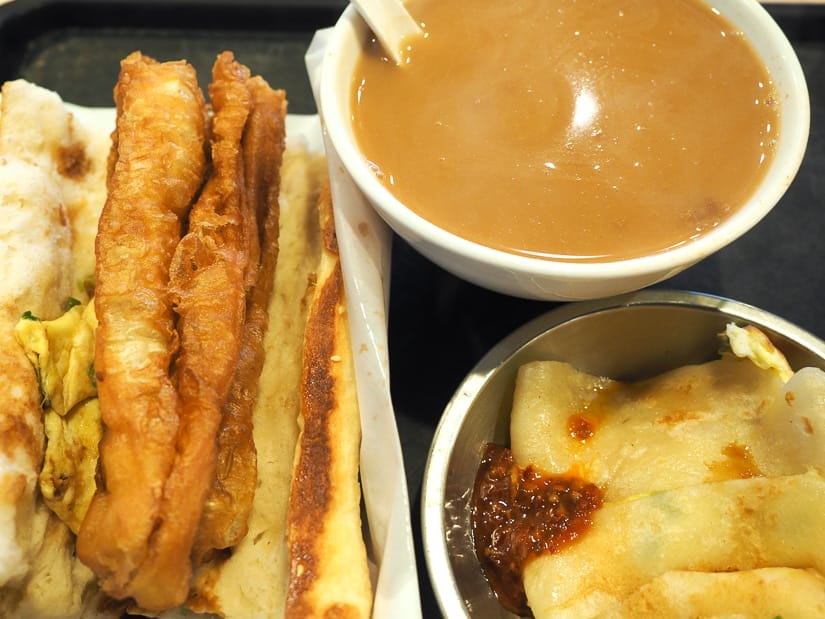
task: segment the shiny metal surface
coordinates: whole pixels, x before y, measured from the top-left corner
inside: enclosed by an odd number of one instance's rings
[[[825,342],[780,318],[752,306],[714,296],[686,292],[644,291],[604,300],[566,305],[536,318],[508,336],[485,355],[460,386],[446,408],[437,428],[425,472],[422,494],[422,521],[425,556],[438,605],[445,617],[513,617],[502,609],[482,576],[473,548],[469,524],[469,502],[474,478],[480,459],[480,450],[486,442],[508,443],[509,411],[517,368],[524,362],[540,359],[566,360],[583,371],[629,380],[647,377],[678,366],[711,360],[718,354],[719,336],[728,322],[759,326],[784,353],[794,368],[813,365],[825,369]]]

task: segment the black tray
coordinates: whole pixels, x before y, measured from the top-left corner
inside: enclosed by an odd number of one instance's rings
[[[112,106],[112,88],[118,76],[118,59],[137,49],[160,60],[186,58],[198,71],[203,87],[207,85],[214,57],[223,49],[232,49],[239,60],[272,83],[287,90],[291,112],[300,114],[315,113],[315,106],[304,67],[303,57],[314,31],[334,24],[346,4],[343,0],[228,0],[221,2],[198,0],[18,0],[0,8],[0,81],[21,77],[59,93],[63,99],[80,105],[95,106]]]
[[[213,2],[206,0],[18,0],[0,8],[0,81],[21,77],[59,92],[64,99],[81,105],[110,106],[120,58],[137,48],[160,59],[186,57],[205,79],[217,52],[231,48],[239,59],[276,85],[287,89],[292,113],[315,113],[315,107],[305,73],[303,56],[315,30],[333,25],[346,3],[342,0],[252,0]],[[694,290],[736,299],[766,309],[825,339],[825,5],[767,5],[795,47],[806,74],[811,100],[811,134],[807,154],[796,180],[775,210],[751,231],[730,246],[657,287]],[[430,442],[443,408],[466,373],[491,346],[522,323],[556,306],[552,303],[528,301],[489,292],[458,279],[424,259],[400,239],[394,239],[389,336],[392,391],[405,459],[417,545],[420,486]],[[424,617],[438,615],[426,575],[424,557],[417,547]]]

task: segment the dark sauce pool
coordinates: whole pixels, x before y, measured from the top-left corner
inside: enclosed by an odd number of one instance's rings
[[[603,493],[597,486],[580,478],[572,476],[546,475],[532,466],[521,467],[516,464],[511,451],[507,448],[489,443],[485,448],[475,481],[471,507],[471,524],[475,550],[485,577],[502,605],[511,612],[524,616],[531,615],[523,585],[522,576],[524,566],[531,560],[547,552],[556,552],[577,539],[591,525],[591,515],[603,504]]]

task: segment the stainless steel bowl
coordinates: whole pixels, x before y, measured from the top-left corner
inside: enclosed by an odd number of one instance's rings
[[[643,291],[610,299],[565,305],[531,321],[500,342],[473,369],[448,403],[434,437],[424,477],[422,496],[422,521],[425,556],[436,598],[445,617],[514,617],[500,606],[483,577],[473,547],[469,521],[469,502],[484,443],[508,444],[509,416],[517,367],[528,361],[543,359],[565,360],[584,371],[626,380],[642,379],[685,364],[706,362],[718,356],[719,336],[728,322],[754,325],[762,329],[786,356],[794,369],[812,365],[825,369],[825,342],[777,316],[745,304],[713,296],[686,292]]]

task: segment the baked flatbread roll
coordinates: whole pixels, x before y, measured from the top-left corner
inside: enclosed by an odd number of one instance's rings
[[[360,420],[342,279],[324,158],[293,138],[284,152],[267,150],[273,126],[283,131],[283,117],[253,111],[243,132],[244,166],[232,168],[247,190],[241,197],[242,209],[275,198],[274,219],[258,229],[246,255],[255,266],[243,280],[248,288],[246,312],[255,319],[243,334],[246,342],[261,341],[262,359],[241,365],[261,372],[251,387],[245,382],[236,391],[237,400],[252,398],[251,422],[235,426],[226,437],[226,460],[217,459],[215,477],[192,548],[190,588],[181,607],[165,608],[166,591],[155,590],[139,573],[141,596],[158,616],[172,617],[197,613],[227,617],[310,617],[339,613],[356,618],[371,615],[372,589],[361,519],[359,474]],[[0,524],[19,547],[0,546],[0,613],[5,617],[119,616],[123,611],[146,611],[130,597],[131,587],[102,589],[98,577],[77,557],[75,532],[84,530],[87,548],[112,535],[95,536],[95,527],[86,523],[88,493],[98,493],[107,476],[88,476],[96,463],[98,438],[111,430],[101,420],[95,372],[89,373],[100,322],[95,314],[94,282],[86,276],[94,267],[95,230],[107,192],[105,169],[119,160],[109,155],[111,118],[88,131],[55,94],[21,82],[21,102],[43,94],[43,105],[32,105],[30,116],[14,113],[29,128],[0,135],[0,144],[13,144],[13,133],[41,143],[21,149],[42,162],[42,152],[59,143],[78,144],[72,136],[85,135],[97,146],[75,153],[90,176],[83,181],[89,193],[79,188],[78,179],[59,180],[61,165],[52,161],[40,171],[45,189],[34,191],[50,214],[37,223],[49,229],[42,279],[59,285],[29,281],[28,293],[9,313],[7,337],[0,333],[0,343],[13,353],[16,370],[4,370],[0,380],[11,381],[22,402],[14,424],[25,419],[26,448],[7,444],[23,455],[13,512],[0,505]],[[248,511],[222,512],[235,481],[254,489]],[[233,431],[247,429],[255,443],[239,457],[240,468],[232,468]],[[189,340],[169,332],[172,365],[165,379],[177,391],[174,363]],[[255,275],[267,272],[272,296],[255,306]],[[122,572],[126,583],[137,572],[117,566],[117,553],[106,552],[105,578]],[[157,512],[168,526],[177,526],[169,496],[150,491],[166,508]],[[189,263],[200,271],[205,253],[197,252],[176,263],[178,277]],[[181,559],[151,555],[161,546],[146,545],[153,565],[171,566]],[[150,283],[162,293],[168,269],[162,264]],[[252,97],[270,97],[259,78],[250,78]],[[180,206],[180,237],[196,229]],[[51,114],[64,113],[63,124],[40,121],[38,114]],[[105,246],[117,257],[120,245],[111,233]],[[129,59],[155,70],[154,61],[133,54]],[[130,190],[140,191],[139,173],[128,179]],[[113,515],[99,504],[94,511],[99,520]],[[139,117],[128,119],[137,133],[145,128]],[[18,318],[26,310],[39,312],[26,323]],[[191,104],[192,98],[169,109],[174,113]],[[64,313],[63,297],[74,297],[71,308]],[[165,239],[165,247],[172,252],[180,241]],[[227,177],[222,181],[233,196],[236,190]],[[175,96],[176,88],[165,88],[164,96]],[[132,144],[115,139],[114,149]],[[228,522],[226,532],[215,528],[219,522]],[[254,230],[243,222],[233,230]],[[137,565],[145,558],[136,545]],[[253,349],[242,344],[239,357]],[[129,83],[118,86],[125,98]],[[141,465],[133,457],[125,467]],[[32,127],[45,126],[43,137]],[[219,206],[214,221],[221,226]],[[221,252],[220,242],[209,249]]]
[[[298,433],[298,419],[301,403],[299,388],[306,323],[320,259],[321,243],[317,201],[325,176],[325,162],[296,143],[283,154],[279,254],[275,275],[275,285],[269,305],[269,327],[263,340],[265,354],[253,415],[253,435],[257,453],[257,474],[259,479],[268,481],[257,486],[248,523],[248,533],[227,555],[215,557],[200,568],[187,606],[199,612],[212,612],[228,617],[283,616],[289,575],[286,534],[287,511]],[[248,577],[254,573],[268,574],[266,579]]]
[[[300,392],[301,397],[300,430],[288,512],[288,534],[290,577],[285,616],[296,618],[326,617],[332,613],[348,617],[369,617],[372,597],[366,552],[363,544],[346,541],[363,539],[360,515],[360,487],[358,481],[360,438],[360,421],[341,267],[336,240],[330,190],[327,184],[319,200],[322,246],[321,258],[309,313],[303,351],[303,363]]]

